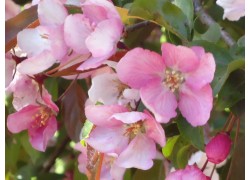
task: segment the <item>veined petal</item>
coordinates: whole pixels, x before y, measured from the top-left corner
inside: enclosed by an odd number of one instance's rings
[[[45,25],[61,25],[65,22],[64,21],[68,14],[66,9],[63,5],[59,0],[43,0],[38,3],[38,15],[40,23],[40,24]]]
[[[93,30],[92,29],[89,23],[89,20],[85,18],[82,14],[76,14],[74,15],[70,15],[66,18],[64,26],[64,32],[65,40],[68,46],[72,48],[76,53],[83,54],[89,53],[89,51],[85,43],[86,38],[90,35]]]
[[[199,64],[199,60],[197,56],[192,49],[189,48],[184,46],[176,46],[172,44],[168,43],[164,43],[161,48],[162,52],[163,59],[168,67],[172,68],[172,69],[180,71],[186,73],[192,71],[193,71],[197,68]]]
[[[182,114],[192,126],[201,126],[207,123],[207,122],[210,117],[210,113],[212,109],[213,105],[213,99],[211,86],[209,85],[204,86],[202,89],[195,91],[191,89],[187,86],[185,84],[181,87],[179,97],[180,101],[179,102],[179,108]]]
[[[157,80],[161,80],[164,74],[165,66],[163,61],[160,55],[152,51],[147,50],[140,48],[135,48],[127,53],[119,62],[116,69],[119,79],[124,83],[129,85],[130,87],[138,89],[144,86],[150,82],[153,81]]]
[[[11,131],[13,133],[18,133],[24,130],[29,128],[34,120],[32,117],[39,111],[40,107],[39,106],[31,105],[30,105],[25,107],[19,111],[9,115],[7,118],[7,126],[10,132]]]
[[[118,154],[124,149],[125,149],[128,144],[129,140],[129,138],[124,135],[124,131],[122,125],[118,126],[112,127],[101,127],[97,126],[97,127],[93,129],[89,136],[86,140],[87,143],[95,149],[101,152],[106,153],[114,153]]]
[[[175,117],[177,114],[175,110],[176,110],[177,106],[177,101],[175,95],[171,92],[160,82],[150,82],[152,83],[148,83],[146,87],[141,88],[140,93],[142,101],[147,108],[154,114],[157,121],[161,123],[165,123],[169,122],[171,118]]]
[[[85,114],[88,120],[92,122],[94,124],[98,126],[114,126],[122,124],[121,122],[113,120],[112,115],[116,113],[120,113],[129,111],[123,106],[117,105],[106,105],[108,106],[100,105],[90,105],[85,107]]]
[[[130,168],[133,167],[144,170],[150,169],[153,165],[153,159],[155,158],[156,154],[156,147],[154,141],[142,134],[138,134],[130,143],[126,149],[119,155],[117,160],[116,162],[118,166],[126,168]]]
[[[51,53],[52,52],[46,51],[45,51],[40,54],[36,56],[34,56],[23,61],[19,64],[17,65],[17,69],[20,73],[30,75],[32,75],[40,73],[52,66],[56,61],[56,60]]]

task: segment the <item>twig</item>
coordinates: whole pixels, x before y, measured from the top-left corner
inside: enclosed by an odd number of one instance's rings
[[[203,166],[201,170],[203,172],[205,169],[207,165],[208,161],[208,159],[207,159]]]
[[[200,0],[193,0],[195,12],[198,17],[199,15],[199,18],[203,24],[207,24],[205,25],[209,26],[213,24],[216,23],[214,19],[203,9],[201,4]],[[221,29],[221,31],[220,29],[222,39],[224,40],[226,44],[230,46],[230,47],[234,45],[235,43],[234,39],[225,31]]]
[[[125,29],[125,33],[130,32],[132,32],[136,30],[149,25],[150,23],[150,21],[144,21],[137,23],[130,26],[127,26]]]
[[[43,172],[49,172],[50,170],[53,166],[57,157],[62,153],[67,145],[70,141],[70,138],[67,136],[59,146],[58,146],[50,157],[50,158],[46,166],[44,167]]]
[[[216,164],[214,164],[212,171],[210,175],[210,178],[211,180],[216,167]]]

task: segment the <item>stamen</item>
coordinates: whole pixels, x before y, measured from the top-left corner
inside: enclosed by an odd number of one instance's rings
[[[168,87],[171,92],[174,92],[179,89],[180,85],[183,83],[184,79],[184,78],[180,72],[173,70],[168,70],[168,68],[165,72],[165,77],[164,82],[167,87]]]
[[[45,126],[47,124],[48,120],[52,114],[52,112],[49,108],[45,107],[41,107],[39,110],[39,112],[37,112],[33,117],[32,115],[32,119],[34,119],[34,123],[32,125],[33,128],[37,128]]]

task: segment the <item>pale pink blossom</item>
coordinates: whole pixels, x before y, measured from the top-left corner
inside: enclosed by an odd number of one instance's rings
[[[11,53],[6,53],[5,56],[5,88],[7,88],[13,79],[15,71],[16,63],[12,58],[12,57]]]
[[[59,110],[57,106],[52,102],[50,94],[49,95],[47,91],[44,91],[42,99],[44,101],[40,102],[39,102],[35,105],[28,105],[19,110],[19,111],[9,115],[7,118],[7,126],[10,132],[14,133],[18,133],[24,130],[28,130],[29,138],[30,144],[31,142],[32,147],[39,151],[45,151],[46,148],[49,141],[54,135],[57,129],[57,124],[56,117],[55,117],[58,111]]]
[[[210,180],[210,178],[203,174],[203,172],[195,165],[191,166],[186,166],[186,168],[184,169],[177,170],[173,172],[168,175],[167,174],[166,180]]]
[[[104,73],[97,76],[95,76],[92,80],[92,85],[89,90],[88,93],[90,100],[94,102],[94,103],[99,102],[100,102],[105,105],[109,105],[116,104],[128,106],[135,108],[136,106],[136,102],[138,102],[140,98],[138,90],[129,88],[129,87],[121,82],[118,78],[117,74],[115,73]]]
[[[206,145],[205,150],[208,160],[209,161],[213,163],[218,164],[225,160],[227,157],[229,155],[232,143],[232,140],[231,140],[229,135],[225,133],[220,133],[218,134],[210,140],[208,144]]]
[[[205,53],[204,49],[200,47],[194,47],[190,48],[182,46],[176,46],[169,43],[164,43],[162,46],[162,57],[158,54],[154,52],[140,48],[136,48],[128,52],[119,62],[117,66],[117,73],[120,80],[132,88],[139,89],[142,101],[148,109],[154,113],[157,121],[166,123],[170,121],[170,119],[176,117],[176,108],[178,106],[182,114],[192,126],[197,126],[204,125],[209,119],[213,101],[212,90],[210,84],[213,79],[215,70],[215,62],[212,53]]]
[[[224,9],[224,12],[223,19],[227,18],[228,20],[233,21],[238,21],[241,17],[245,16],[245,0],[217,0],[216,3]]]
[[[114,154],[104,154],[103,159],[102,165],[101,169],[100,180],[110,180],[108,179],[122,180],[126,169],[118,166],[116,163],[117,155],[113,153]],[[75,147],[75,149],[81,152],[81,153],[78,157],[78,168],[81,173],[87,174],[87,168],[86,170],[87,162],[87,147],[82,145],[81,143],[77,143]]]
[[[13,0],[5,0],[5,21],[10,19],[11,18],[15,17],[15,16],[21,12],[21,10],[20,6],[13,2]]]
[[[87,119],[97,126],[92,130],[92,131],[86,141],[88,144],[97,150],[104,153],[113,153],[118,154],[117,165],[124,168],[129,168],[133,167],[145,170],[151,168],[153,164],[152,158],[153,160],[156,155],[156,142],[162,146],[164,146],[166,141],[164,131],[159,123],[157,123],[153,117],[147,112],[129,112],[125,107],[117,105],[103,106],[98,106],[90,105],[85,108],[85,112]]]
[[[78,14],[70,15],[66,18],[64,26],[64,32],[66,44],[74,51],[79,54],[91,54],[90,58],[83,62],[83,64],[78,67],[79,70],[83,70],[97,67],[99,66],[112,55],[116,52],[116,45],[120,38],[122,33],[123,27],[120,17],[115,7],[112,2],[105,0],[89,0],[84,2],[81,6],[84,14]],[[105,45],[102,43],[105,42]]]

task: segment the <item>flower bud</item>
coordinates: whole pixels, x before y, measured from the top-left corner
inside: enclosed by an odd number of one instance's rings
[[[209,161],[213,163],[218,164],[225,160],[230,152],[231,147],[232,143],[232,142],[229,135],[225,133],[220,133],[215,136],[215,137],[211,139],[209,143],[207,144],[205,149],[208,160]]]

